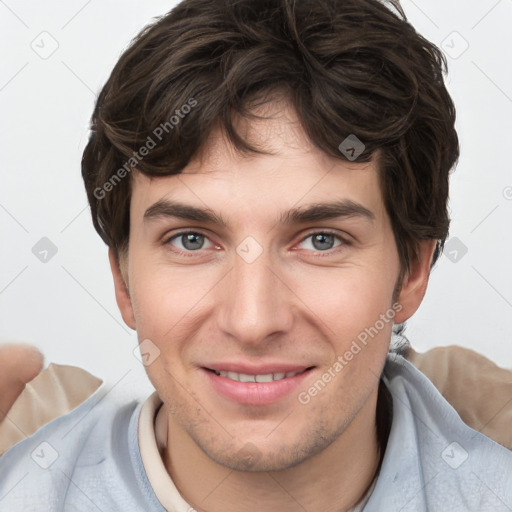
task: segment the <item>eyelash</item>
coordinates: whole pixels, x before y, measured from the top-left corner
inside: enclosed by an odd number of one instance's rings
[[[322,257],[324,254],[330,256],[347,246],[351,245],[349,241],[346,238],[342,237],[337,233],[328,229],[324,229],[310,232],[301,239],[300,243],[317,234],[331,235],[338,239],[341,243],[337,246],[325,251],[313,251],[320,254],[317,257]],[[208,236],[200,231],[194,230],[185,230],[174,234],[164,240],[163,245],[171,245],[171,240],[178,239],[183,236],[189,234],[196,234],[204,236],[205,238],[209,240]],[[172,251],[186,256],[187,257],[193,257],[194,253],[198,253],[203,249],[199,249],[195,251],[186,251],[172,247]]]

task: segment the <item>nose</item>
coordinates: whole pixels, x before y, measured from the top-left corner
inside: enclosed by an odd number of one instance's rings
[[[280,275],[276,264],[271,262],[265,251],[254,261],[250,263],[236,253],[233,267],[224,281],[224,285],[221,289],[220,305],[217,311],[219,327],[224,334],[232,337],[242,344],[248,346],[259,346],[272,338],[290,331],[293,319],[293,294]]]

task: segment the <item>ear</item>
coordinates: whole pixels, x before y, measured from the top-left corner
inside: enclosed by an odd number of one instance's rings
[[[136,330],[136,324],[132,305],[128,287],[127,284],[127,276],[123,276],[126,272],[122,272],[119,260],[116,256],[112,248],[109,248],[108,255],[114,283],[116,300],[123,319],[124,321],[131,329]],[[124,270],[127,268],[124,264]]]
[[[410,270],[408,274],[404,277],[401,289],[397,301],[403,308],[396,313],[394,322],[398,323],[402,323],[411,317],[419,307],[424,297],[428,283],[433,255],[436,245],[437,240],[424,240],[419,244],[417,257],[411,261]]]

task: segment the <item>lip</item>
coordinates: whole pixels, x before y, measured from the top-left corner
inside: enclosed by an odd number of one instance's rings
[[[202,371],[214,391],[223,397],[240,404],[255,406],[260,406],[272,404],[289,396],[309,375],[313,367],[287,365],[285,364],[267,365],[255,367],[246,365],[224,363],[206,367],[202,367]],[[213,369],[220,371],[230,371],[252,375],[262,375],[271,373],[302,372],[297,375],[270,382],[250,382],[246,383],[237,381],[214,374]]]

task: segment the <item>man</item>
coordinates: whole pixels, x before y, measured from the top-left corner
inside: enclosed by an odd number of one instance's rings
[[[459,156],[454,107],[443,83],[443,55],[408,24],[396,1],[391,3],[397,13],[375,0],[228,1],[186,0],[142,33],[120,59],[99,97],[93,116],[91,137],[83,155],[82,171],[96,230],[108,245],[117,301],[125,323],[137,331],[155,394],[143,404],[116,404],[98,390],[73,411],[50,422],[0,457],[0,505],[7,510],[306,511],[509,510],[512,505],[512,453],[465,424],[424,375],[397,353],[388,353],[393,329],[412,316],[423,299],[431,267],[439,255],[448,231],[448,174]]]

